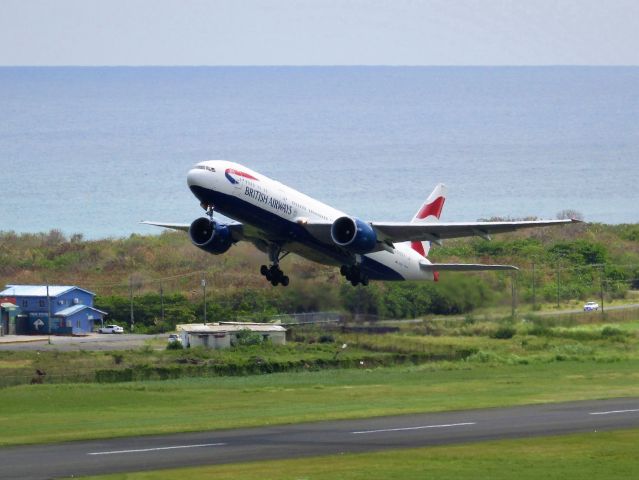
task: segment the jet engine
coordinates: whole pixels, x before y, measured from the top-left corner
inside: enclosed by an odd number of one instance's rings
[[[333,240],[336,244],[345,248],[354,253],[363,254],[373,251],[377,243],[377,239],[376,234],[372,227],[367,223],[356,218],[344,216],[335,220],[331,228],[331,235]]]
[[[227,225],[220,224],[205,217],[201,217],[193,221],[189,229],[189,235],[193,244],[205,251],[214,254],[222,254],[229,250],[233,242],[230,230]]]

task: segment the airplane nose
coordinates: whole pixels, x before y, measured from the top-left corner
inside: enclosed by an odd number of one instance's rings
[[[203,186],[207,171],[203,169],[195,167],[190,170],[187,174],[187,183],[189,187],[196,186]]]

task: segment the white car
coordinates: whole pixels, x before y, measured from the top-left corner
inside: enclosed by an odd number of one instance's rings
[[[592,311],[597,311],[599,308],[599,304],[596,302],[590,301],[592,302],[588,302],[584,305],[583,309],[585,312]]]
[[[175,334],[170,334],[168,338],[168,342],[169,344],[174,343],[182,343],[182,340],[179,335]]]
[[[117,325],[107,325],[103,327],[101,327],[98,331],[98,333],[103,333],[120,334],[124,333],[124,329],[121,327]]]

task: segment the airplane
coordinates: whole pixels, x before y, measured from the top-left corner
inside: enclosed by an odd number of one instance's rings
[[[239,241],[249,241],[268,256],[269,265],[261,265],[260,272],[273,286],[288,286],[290,279],[280,268],[280,261],[291,252],[315,262],[339,267],[341,275],[354,286],[368,284],[370,280],[394,281],[407,280],[424,280],[437,281],[441,271],[516,270],[516,266],[449,263],[431,263],[427,257],[432,243],[440,245],[446,239],[475,236],[490,240],[492,234],[515,231],[524,228],[542,227],[577,222],[573,219],[493,222],[439,222],[448,189],[444,184],[438,184],[410,222],[386,222],[366,221],[349,215],[237,163],[223,160],[211,160],[198,163],[187,173],[187,184],[207,214],[188,224],[145,221],[141,223],[188,232],[194,246],[212,254],[223,254]],[[213,218],[216,211],[233,220],[231,223],[220,223]]]

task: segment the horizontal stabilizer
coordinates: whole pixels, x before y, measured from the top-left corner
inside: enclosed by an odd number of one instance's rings
[[[478,271],[501,270],[519,271],[517,267],[510,265],[497,265],[475,264],[440,263],[430,263],[426,261],[420,261],[420,269],[428,271]]]

